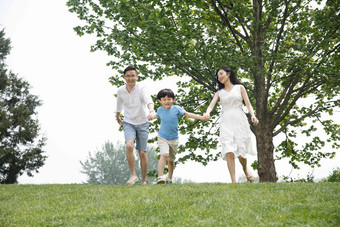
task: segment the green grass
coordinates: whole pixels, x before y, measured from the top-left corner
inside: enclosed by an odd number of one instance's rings
[[[123,185],[116,186],[110,185],[0,185],[0,226],[340,226],[340,183],[325,183],[270,183],[252,184],[248,183],[230,184],[215,183],[195,184],[149,185],[135,185],[131,186]]]

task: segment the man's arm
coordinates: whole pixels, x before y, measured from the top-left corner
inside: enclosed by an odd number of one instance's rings
[[[122,125],[123,124],[123,120],[122,122],[120,115],[120,112],[116,112],[116,119],[119,125]]]

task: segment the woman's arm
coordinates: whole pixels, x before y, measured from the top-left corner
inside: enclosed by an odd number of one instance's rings
[[[249,112],[251,116],[251,119],[254,125],[257,125],[259,122],[254,113],[254,111],[251,104],[245,88],[241,84],[241,94],[244,101]]]
[[[218,92],[216,92],[211,102],[206,111],[204,115],[203,115],[206,120],[210,120],[210,114],[211,112],[214,108],[219,98],[219,96]]]

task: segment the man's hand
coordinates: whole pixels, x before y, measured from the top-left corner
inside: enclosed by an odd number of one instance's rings
[[[155,112],[150,112],[148,116],[147,117],[147,118],[149,121],[157,118],[157,116]]]
[[[122,125],[123,123],[122,118],[121,120],[120,116],[117,116],[116,119],[119,125]]]

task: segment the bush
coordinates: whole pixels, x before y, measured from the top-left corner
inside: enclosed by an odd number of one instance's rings
[[[327,178],[327,182],[340,182],[340,170],[339,166],[336,170],[335,168],[332,173]]]

